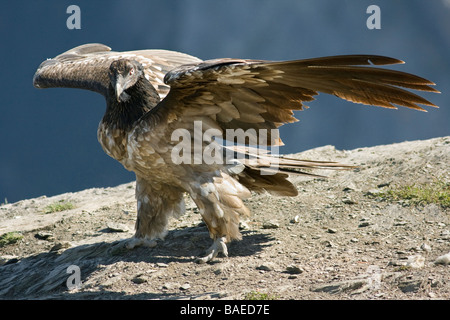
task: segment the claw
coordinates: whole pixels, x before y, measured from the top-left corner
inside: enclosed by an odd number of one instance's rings
[[[131,250],[135,248],[136,247],[142,246],[152,248],[156,246],[157,244],[156,240],[147,238],[142,238],[132,237],[130,238],[121,240],[116,244],[113,246],[112,251],[113,254],[119,254],[127,250]]]
[[[210,261],[214,259],[220,253],[227,257],[228,256],[228,252],[226,242],[226,237],[220,237],[222,238],[217,238],[212,245],[207,251],[207,255],[203,257],[200,257],[195,260],[196,263],[202,264]]]
[[[127,239],[123,240],[126,248],[128,249],[132,249],[139,246],[149,247],[151,248],[156,246],[157,244],[156,240],[152,239],[144,238],[139,238],[134,237]]]

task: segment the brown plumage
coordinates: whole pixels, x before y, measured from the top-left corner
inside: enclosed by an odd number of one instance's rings
[[[171,216],[178,217],[184,213],[184,193],[188,193],[197,205],[214,241],[206,256],[197,261],[204,262],[211,260],[220,252],[227,253],[226,242],[241,238],[238,226],[240,217],[250,214],[243,202],[253,192],[266,192],[281,196],[296,196],[297,190],[288,180],[289,174],[310,174],[300,169],[331,168],[343,168],[347,166],[330,162],[306,161],[276,156],[258,149],[228,144],[226,140],[260,146],[277,146],[283,144],[276,129],[283,124],[295,122],[293,110],[303,110],[303,101],[310,101],[320,92],[331,94],[352,102],[389,108],[400,106],[425,111],[420,105],[436,107],[433,103],[405,89],[438,92],[430,86],[435,84],[416,75],[372,66],[404,63],[400,60],[375,55],[351,55],[278,62],[272,61],[233,59],[220,59],[203,61],[185,54],[162,50],[145,50],[125,52],[113,52],[106,46],[99,44],[87,44],[70,50],[41,64],[34,77],[34,85],[39,88],[56,87],[70,87],[92,90],[104,94],[107,104],[106,111],[98,130],[98,139],[106,153],[121,162],[125,168],[136,173],[136,194],[138,214],[135,237],[128,242],[129,247],[141,244],[152,244],[152,239],[164,237],[168,220]],[[222,144],[206,135],[207,131],[224,139]]]

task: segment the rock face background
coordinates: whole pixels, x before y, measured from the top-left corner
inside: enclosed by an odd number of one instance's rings
[[[256,195],[247,202],[254,215],[242,223],[243,240],[229,244],[229,258],[216,258],[212,264],[196,265],[193,259],[209,247],[211,239],[194,205],[188,199],[186,214],[178,220],[172,220],[167,238],[152,248],[140,248],[130,251],[122,250],[120,239],[132,237],[136,215],[133,182],[110,188],[99,188],[0,205],[0,235],[16,236],[16,242],[0,237],[0,298],[13,299],[245,299],[256,293],[261,296],[282,299],[450,299],[450,270],[448,254],[450,250],[450,208],[439,203],[417,203],[407,199],[389,199],[386,191],[408,185],[441,184],[443,195],[449,193],[450,136],[434,139],[343,151],[327,146],[296,154],[300,159],[331,160],[360,166],[356,170],[320,172],[329,178],[292,177],[299,190],[299,195],[291,198],[279,198],[266,195]],[[81,284],[75,280],[79,273]]]

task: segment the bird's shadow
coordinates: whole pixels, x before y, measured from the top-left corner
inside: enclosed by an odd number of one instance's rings
[[[153,248],[140,247],[134,250],[130,250],[121,255],[122,250],[119,250],[119,254],[124,261],[141,262],[156,263],[160,262],[165,263],[175,262],[184,263],[190,263],[195,261],[197,257],[204,255],[207,249],[212,245],[213,241],[209,235],[208,229],[202,223],[200,225],[181,229],[171,230],[163,241],[157,241],[157,245]],[[274,240],[271,235],[252,231],[242,231],[243,238],[239,241],[233,241],[228,244],[228,257],[250,256],[262,251],[264,247],[270,246],[270,242]],[[214,263],[221,260],[217,258],[210,263]]]
[[[146,247],[140,247],[130,250],[117,250],[123,241],[119,240],[111,242],[104,241],[76,246],[55,252],[44,252],[13,261],[0,267],[0,295],[6,298],[19,299],[37,298],[54,295],[60,298],[69,293],[67,283],[70,274],[68,267],[73,265],[78,266],[81,271],[81,283],[85,282],[98,270],[121,261],[138,263],[143,262],[155,265],[159,263],[193,263],[197,257],[202,256],[212,243],[206,227],[202,225],[169,231],[164,241],[158,241],[156,246],[152,248]],[[262,251],[266,247],[271,245],[272,237],[268,234],[251,231],[243,231],[243,240],[231,242],[228,246],[229,259],[235,257],[250,256]],[[226,259],[218,257],[210,263],[214,264],[220,263]],[[163,298],[169,299],[172,297],[168,296]]]

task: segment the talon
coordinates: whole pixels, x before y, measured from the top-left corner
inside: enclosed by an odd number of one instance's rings
[[[221,238],[216,239],[212,245],[207,251],[207,255],[203,257],[200,257],[195,260],[196,263],[202,264],[210,261],[214,259],[220,253],[221,253],[226,257],[228,257],[228,252],[226,243],[226,239],[225,237],[221,237]]]
[[[131,238],[125,239],[118,241],[120,242],[115,245],[116,248],[122,248],[130,250],[135,248],[136,247],[142,246],[151,248],[156,246],[157,244],[156,240],[147,238],[141,238],[133,237]]]
[[[138,238],[132,237],[134,238],[126,239],[125,242],[125,247],[128,249],[132,249],[139,246],[149,247],[151,248],[156,246],[157,244],[156,240],[151,240],[147,238]]]

